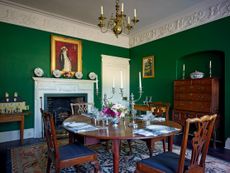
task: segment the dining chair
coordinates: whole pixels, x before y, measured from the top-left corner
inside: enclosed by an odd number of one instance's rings
[[[148,104],[153,115],[157,118],[162,118],[166,119],[163,121],[168,121],[169,119],[169,113],[170,103],[156,102],[152,102],[148,103]],[[149,147],[150,156],[152,156],[153,148],[154,143],[157,141],[162,140],[163,148],[164,153],[166,150],[166,141],[167,137],[163,137],[161,138],[156,140],[150,139],[152,140],[147,141],[148,149]]]
[[[169,119],[169,110],[170,104],[168,103],[164,103],[159,101],[157,102],[150,102],[148,103],[149,109],[156,118],[165,118],[165,121],[168,121]],[[161,138],[149,139],[142,139],[145,141],[147,146],[149,150],[150,158],[152,155],[154,147],[154,143],[158,141],[162,141],[163,146],[163,150],[165,153],[166,149],[166,139],[167,137],[162,136]],[[132,149],[131,142],[133,140],[128,140],[128,144],[130,149],[130,153],[132,153]]]
[[[89,108],[95,105],[92,103],[81,102],[79,103],[70,103],[71,111],[72,115],[81,115],[83,113],[88,113]]]
[[[141,160],[137,164],[135,173],[181,173],[185,172],[192,173],[205,173],[205,164],[206,156],[208,151],[210,140],[217,115],[215,114],[213,115],[206,115],[200,118],[194,118],[190,119],[190,118],[187,119],[183,134],[183,138],[181,147],[180,154],[172,152],[164,152],[150,158]],[[189,159],[185,157],[187,147],[189,140],[188,141],[189,132],[193,131],[193,137],[190,142],[192,147],[191,155]],[[195,125],[196,129],[195,130],[193,125]]]
[[[46,173],[50,173],[51,164],[52,162],[55,167],[55,172],[60,172],[62,168],[70,167],[88,162],[92,162],[94,165],[94,172],[98,172],[99,170],[99,164],[97,160],[97,153],[78,143],[75,143],[58,146],[56,137],[56,133],[54,123],[53,115],[49,112],[45,112],[41,110],[43,121],[44,122],[45,136],[47,144],[48,150],[47,157],[48,157]]]

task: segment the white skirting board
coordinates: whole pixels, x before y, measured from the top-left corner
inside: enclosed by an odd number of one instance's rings
[[[12,131],[0,132],[0,143],[5,142],[17,140],[20,140],[20,130],[14,130],[16,131]],[[25,129],[24,132],[24,139],[31,138],[35,137],[34,136],[34,129],[32,128],[30,129]]]
[[[225,143],[225,149],[229,149],[230,151],[230,137],[228,138],[227,139]]]

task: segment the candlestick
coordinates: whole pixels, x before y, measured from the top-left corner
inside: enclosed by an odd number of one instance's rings
[[[115,88],[115,78],[113,77],[112,89],[113,88]]]
[[[212,75],[212,61],[210,59],[209,64],[209,76],[211,79]]]
[[[103,15],[103,6],[101,6],[101,15]]]
[[[142,89],[142,85],[141,76],[141,72],[139,72],[139,88]]]
[[[123,88],[123,75],[122,71],[120,71],[121,83],[121,87],[119,88]]]
[[[136,13],[136,9],[134,9],[134,18],[136,18],[137,14]]]
[[[124,12],[124,3],[121,3],[121,12]]]

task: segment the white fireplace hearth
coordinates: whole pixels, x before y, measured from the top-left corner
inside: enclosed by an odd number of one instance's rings
[[[43,130],[42,119],[40,111],[41,106],[44,110],[44,95],[47,94],[59,94],[57,95],[64,94],[87,94],[87,101],[93,103],[94,101],[94,85],[95,81],[91,80],[84,80],[70,79],[50,78],[45,78],[33,77],[34,81],[34,138],[39,138],[43,136]],[[41,98],[42,100],[42,106],[41,103]]]

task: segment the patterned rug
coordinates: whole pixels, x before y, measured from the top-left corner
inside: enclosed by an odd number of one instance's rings
[[[46,151],[47,151],[45,143],[40,143],[32,145],[19,147],[11,149],[11,159],[12,171],[10,172],[17,173],[46,173]],[[129,150],[128,146],[126,142],[122,142],[122,147],[120,155],[120,162],[119,173],[133,173],[135,169],[136,163],[138,161],[145,158],[148,158],[149,156],[147,148],[144,142],[140,140],[132,141],[133,150],[133,154],[129,155]],[[91,148],[98,153],[98,157],[102,173],[109,173],[113,172],[113,166],[112,153],[105,150],[105,145],[98,145]],[[206,173],[230,173],[230,163],[210,156],[208,156],[206,160]],[[89,173],[93,172],[93,166],[90,164],[85,164],[82,166],[78,167],[78,171],[82,173]],[[153,155],[155,155],[162,152],[162,143],[160,142],[156,144],[155,149]],[[75,173],[76,171],[74,167],[62,169],[62,173]],[[174,146],[173,152],[179,153],[181,147]],[[187,150],[186,156],[190,156],[191,152]],[[66,143],[62,141],[61,144]],[[54,172],[53,170],[50,172]]]

